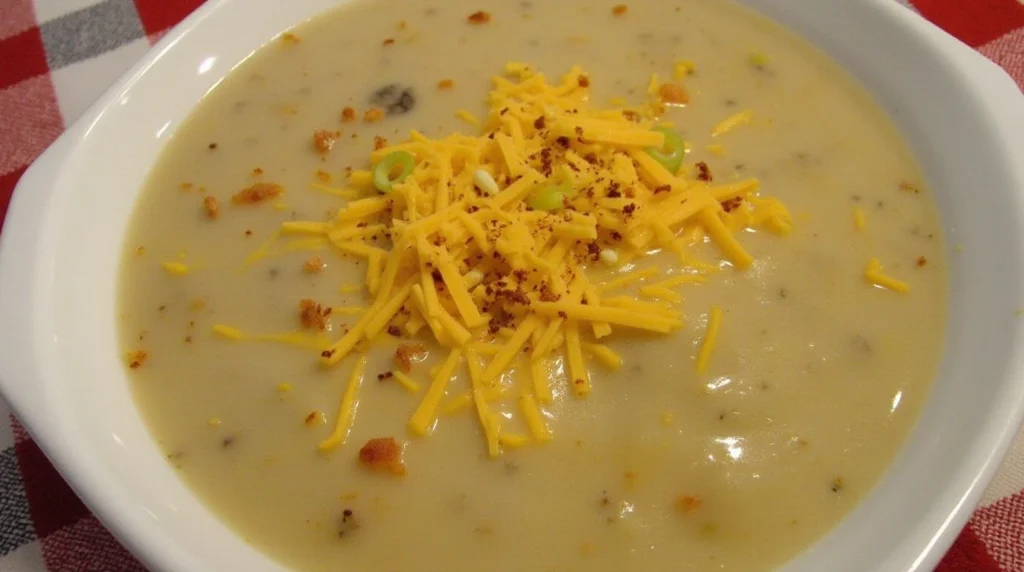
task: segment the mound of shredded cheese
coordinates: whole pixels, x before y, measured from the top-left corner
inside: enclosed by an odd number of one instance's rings
[[[397,327],[409,337],[426,335],[449,351],[446,361],[437,368],[408,426],[415,434],[426,435],[434,425],[450,379],[465,360],[472,388],[461,401],[474,403],[491,455],[524,439],[501,431],[502,419],[488,404],[502,396],[499,378],[522,358],[532,376],[531,388],[518,397],[526,426],[538,441],[551,438],[540,406],[552,400],[552,375],[545,358],[562,353],[570,388],[581,398],[591,391],[588,357],[613,370],[623,361],[609,346],[597,342],[622,329],[668,334],[682,325],[675,286],[703,280],[722,266],[694,260],[690,247],[709,238],[727,262],[742,270],[753,262],[735,232],[750,227],[785,235],[791,224],[791,215],[777,199],[757,196],[759,182],[754,178],[719,185],[691,176],[688,167],[671,173],[645,150],[662,146],[665,135],[654,129],[658,113],[657,89],[648,90],[654,100],[637,109],[599,109],[588,102],[590,79],[576,67],[554,85],[522,64],[509,64],[505,76],[495,77],[488,99],[489,112],[477,135],[455,134],[436,140],[414,131],[407,142],[374,150],[370,158],[371,166],[400,150],[415,157],[415,168],[385,195],[374,190],[372,171],[352,171],[348,189],[334,189],[349,200],[331,222],[284,222],[281,234],[308,234],[366,262],[365,285],[373,304],[352,328],[321,353],[323,365],[334,366]],[[659,301],[641,301],[614,291],[660,274],[657,268],[632,269],[636,260],[662,248],[678,255],[679,271],[661,282],[644,284],[639,294]],[[547,186],[567,189],[560,209],[532,210],[530,198]],[[587,268],[597,263],[621,269],[618,277],[603,285],[590,280]],[[714,339],[705,340],[697,366],[705,368]],[[708,330],[717,330],[721,314],[717,311]],[[339,424],[352,423],[344,405]],[[340,442],[337,431],[322,449]]]

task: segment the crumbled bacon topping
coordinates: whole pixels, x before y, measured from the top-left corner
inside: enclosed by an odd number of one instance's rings
[[[321,129],[314,132],[313,137],[313,143],[314,147],[319,153],[324,154],[328,153],[333,147],[336,141],[340,136],[340,132]]]
[[[491,20],[491,14],[487,12],[483,11],[478,11],[468,16],[468,22],[472,24],[488,24]]]
[[[399,370],[405,373],[411,372],[412,362],[419,359],[426,355],[426,348],[421,344],[400,344],[396,350],[395,357],[395,362]]]
[[[217,219],[219,215],[219,204],[216,198],[212,196],[206,196],[203,201],[203,205],[206,211],[207,215],[210,219]]]
[[[299,303],[300,322],[304,328],[313,329],[322,332],[326,330],[332,309],[328,306],[323,306],[314,300],[308,299],[303,299]]]
[[[664,103],[674,105],[683,105],[689,103],[689,96],[688,92],[682,85],[671,83],[665,83],[659,87],[659,95]]]
[[[321,272],[326,268],[326,264],[321,257],[317,256],[313,256],[307,260],[304,264],[304,270],[308,273],[317,273]]]
[[[713,176],[709,167],[705,162],[701,161],[696,164],[697,169],[698,171],[697,175],[697,179],[703,181],[710,182],[713,180]]]
[[[128,353],[128,361],[130,369],[138,369],[146,362],[149,356],[148,352],[141,350],[135,350]]]
[[[387,471],[397,475],[404,475],[407,471],[402,458],[403,446],[393,437],[369,439],[359,452],[359,461],[368,468],[375,471]]]
[[[233,195],[232,200],[233,204],[255,204],[276,198],[282,194],[284,190],[282,186],[274,183],[257,183],[245,189],[244,189]]]
[[[677,500],[676,505],[679,510],[684,513],[691,513],[699,509],[702,505],[702,501],[700,497],[689,495],[682,495]]]

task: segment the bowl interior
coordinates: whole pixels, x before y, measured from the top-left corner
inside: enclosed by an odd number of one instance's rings
[[[939,534],[967,517],[949,518],[970,492],[976,496],[981,474],[991,474],[1019,419],[1023,368],[1013,349],[1021,342],[1021,326],[1013,314],[1022,302],[1021,195],[1024,179],[1015,167],[993,110],[982,105],[960,47],[887,0],[853,3],[841,0],[794,3],[788,0],[746,0],[748,4],[810,39],[857,76],[900,127],[923,167],[939,202],[950,252],[949,330],[945,355],[930,399],[903,451],[876,489],[834,532],[788,566],[792,570],[908,569],[934,562],[938,555],[919,558],[926,547],[946,547],[953,536]],[[27,303],[32,325],[33,364],[46,397],[46,417],[25,420],[86,500],[146,563],[156,568],[274,570],[281,568],[245,545],[200,505],[163,459],[135,409],[119,359],[115,300],[117,271],[124,233],[138,191],[154,158],[196,102],[246,56],[281,31],[340,3],[336,0],[307,0],[285,3],[272,0],[215,0],[187,21],[180,33],[173,33],[67,135],[75,141],[40,218],[38,261],[26,279],[32,280],[34,297]]]

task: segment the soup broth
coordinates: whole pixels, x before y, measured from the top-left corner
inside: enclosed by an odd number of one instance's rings
[[[267,43],[216,87],[176,131],[149,177],[128,231],[121,280],[121,330],[137,404],[169,461],[208,507],[255,547],[290,567],[305,570],[753,570],[779,567],[826,533],[868,493],[897,452],[927,395],[945,333],[945,259],[937,210],[910,152],[885,115],[842,69],[799,38],[740,6],[724,0],[633,0],[622,6],[579,0],[553,2],[376,0],[343,6]],[[688,103],[668,107],[660,118],[688,143],[684,167],[695,178],[706,168],[715,185],[757,178],[761,195],[779,198],[793,213],[790,233],[738,232],[735,236],[755,260],[747,270],[730,266],[710,239],[700,240],[689,251],[716,266],[703,283],[673,285],[683,325],[665,336],[617,327],[599,342],[623,358],[616,370],[589,355],[591,393],[580,398],[573,390],[562,349],[547,362],[553,401],[539,405],[552,438],[544,443],[530,437],[517,398],[530,387],[530,373],[519,359],[502,379],[510,391],[489,404],[511,431],[495,458],[489,455],[464,364],[451,375],[429,436],[415,435],[407,426],[431,382],[430,371],[450,355],[429,334],[385,336],[369,348],[351,430],[343,444],[323,451],[317,446],[332,433],[359,352],[329,368],[321,363],[317,336],[299,336],[298,303],[305,298],[338,309],[325,319],[327,344],[341,337],[374,301],[362,285],[367,261],[298,236],[268,242],[286,221],[328,221],[351,200],[323,190],[350,188],[346,171],[368,169],[374,147],[404,141],[412,128],[430,138],[481,131],[469,117],[486,118],[486,95],[509,62],[522,62],[554,81],[577,64],[587,73],[590,106],[611,110],[644,101],[653,75],[686,89]],[[597,284],[650,267],[668,275],[681,264],[674,252],[654,252],[621,266],[593,262],[586,271]],[[360,460],[360,448],[373,438],[393,438],[404,447],[404,475],[370,470]],[[407,377],[421,386],[415,395],[396,378],[395,351],[401,345],[415,354]],[[255,205],[232,202],[242,189],[276,195]],[[714,312],[718,333],[708,348],[708,321]],[[650,304],[633,283],[621,291]],[[708,354],[704,372],[695,366],[703,347]]]

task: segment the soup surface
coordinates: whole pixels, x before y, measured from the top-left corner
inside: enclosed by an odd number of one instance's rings
[[[837,65],[777,26],[725,0],[632,0],[622,8],[584,0],[554,2],[380,0],[344,6],[266,44],[207,96],[173,136],[143,191],[126,243],[121,282],[121,329],[137,403],[166,456],[202,500],[251,544],[290,567],[305,570],[751,570],[778,567],[827,532],[872,488],[899,448],[925,399],[938,360],[945,324],[945,264],[938,214],[908,149],[880,110]],[[353,422],[344,445],[317,447],[332,433],[358,352],[327,368],[317,354],[353,327],[373,298],[362,286],[366,260],[297,236],[266,243],[285,221],[329,221],[348,201],[328,190],[350,188],[345,169],[368,170],[376,136],[402,142],[413,128],[428,137],[480,132],[456,111],[483,118],[491,81],[510,61],[523,62],[554,80],[577,64],[588,73],[590,106],[606,110],[643,101],[653,74],[685,87],[689,103],[668,107],[660,118],[688,142],[684,171],[699,177],[702,162],[717,185],[757,178],[761,195],[778,198],[793,212],[790,233],[736,232],[755,262],[744,271],[731,266],[711,240],[696,240],[688,252],[719,267],[704,282],[672,285],[682,303],[644,298],[633,283],[622,291],[647,303],[670,303],[682,315],[682,326],[663,336],[616,327],[599,342],[623,358],[621,368],[607,369],[589,355],[590,394],[580,398],[566,379],[567,363],[560,348],[547,363],[553,400],[539,405],[553,438],[543,443],[530,436],[517,402],[531,379],[522,366],[500,378],[510,389],[489,403],[509,430],[496,457],[489,455],[465,364],[454,370],[427,437],[407,429],[436,367],[450,355],[425,328],[413,337],[400,328],[370,346]],[[596,284],[655,266],[666,276],[681,268],[677,254],[656,252],[621,265],[592,263],[586,272]],[[404,445],[404,475],[372,470],[360,462],[360,447],[370,439],[390,437]],[[305,298],[335,308],[321,337],[299,331],[298,305]],[[392,374],[398,344],[424,344],[407,376],[422,387],[414,394]],[[373,122],[364,118],[389,84],[397,106]],[[235,204],[231,198],[246,188],[284,193],[258,204]],[[870,277],[864,271],[875,257],[910,288]],[[706,339],[713,306],[721,309],[713,349]],[[697,355],[707,345],[707,370],[697,373]],[[596,342],[584,327],[584,345]]]

